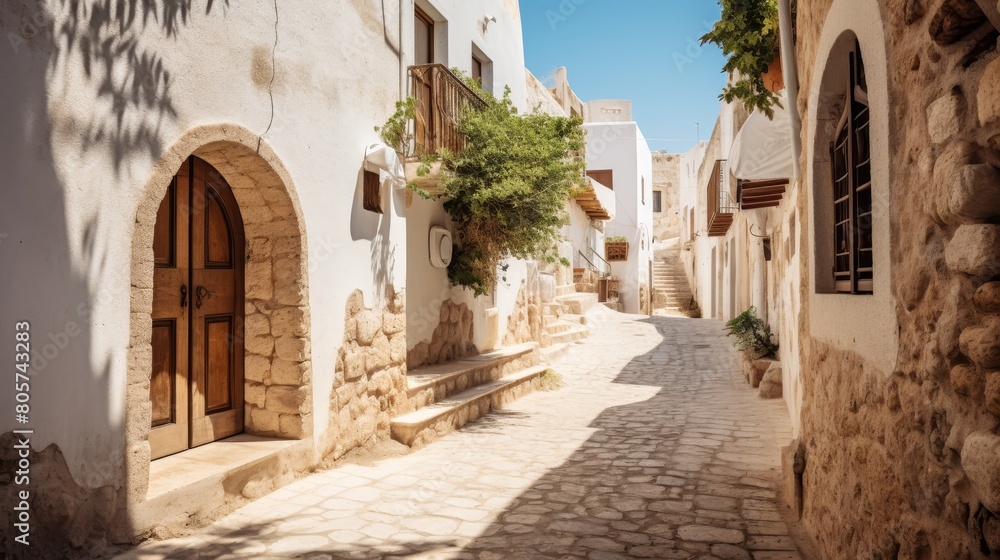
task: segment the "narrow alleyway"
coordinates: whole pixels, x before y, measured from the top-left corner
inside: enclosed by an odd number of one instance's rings
[[[545,558],[609,560],[623,558],[692,559],[799,559],[788,525],[782,521],[776,497],[780,445],[788,440],[789,425],[782,401],[760,401],[739,375],[736,357],[718,322],[670,317],[645,318],[605,312],[591,322],[593,334],[556,365],[565,383],[558,391],[533,393],[498,412],[411,454],[388,458],[373,465],[347,465],[305,478],[247,506],[191,537],[147,544],[119,558],[135,559],[240,558],[451,558],[497,560]]]

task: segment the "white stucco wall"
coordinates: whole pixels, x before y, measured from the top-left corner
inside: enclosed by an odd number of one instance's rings
[[[381,216],[362,211],[359,192],[364,146],[378,139],[373,127],[391,115],[400,90],[399,5],[395,1],[379,7],[342,2],[322,6],[279,3],[277,25],[274,2],[248,0],[211,10],[197,9],[175,20],[138,14],[129,33],[123,35],[115,22],[90,41],[127,35],[136,41],[136,49],[163,72],[133,88],[132,76],[124,72],[125,59],[91,51],[90,74],[76,35],[74,51],[50,43],[51,31],[73,23],[68,12],[45,13],[45,28],[15,51],[5,48],[0,55],[0,68],[8,85],[0,93],[5,109],[0,116],[0,161],[8,174],[0,216],[3,232],[0,260],[19,265],[0,274],[0,316],[32,322],[33,339],[39,346],[75,325],[79,330],[32,380],[32,444],[37,450],[54,443],[61,449],[78,484],[94,487],[111,483],[121,472],[124,438],[126,351],[129,345],[129,295],[132,231],[141,191],[164,150],[196,126],[227,122],[261,133],[261,142],[274,149],[292,178],[303,213],[308,242],[309,302],[312,312],[313,416],[318,432],[326,426],[336,353],[343,339],[345,302],[352,290],[362,287],[371,306],[381,291],[378,280],[405,288],[406,255],[402,245],[405,228],[398,211]],[[20,18],[7,7],[1,8],[3,31],[20,31]],[[19,428],[9,416],[0,421],[0,432]],[[3,386],[1,402],[12,403],[11,386]],[[12,323],[0,326],[0,334],[12,340]],[[375,265],[374,257],[387,251],[393,258]],[[403,1],[404,29],[413,7]],[[405,30],[401,42],[407,50],[413,40]],[[106,75],[105,63],[116,69]]]

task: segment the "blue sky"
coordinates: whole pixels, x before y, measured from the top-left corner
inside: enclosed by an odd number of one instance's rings
[[[559,66],[567,66],[570,85],[582,100],[605,99],[632,99],[634,116],[653,151],[664,148],[672,152],[684,152],[695,144],[696,122],[700,122],[701,139],[705,140],[710,134],[720,107],[718,95],[725,83],[725,75],[720,72],[724,62],[721,51],[713,45],[699,46],[698,40],[719,17],[720,9],[715,0],[520,0],[526,67],[543,82]]]

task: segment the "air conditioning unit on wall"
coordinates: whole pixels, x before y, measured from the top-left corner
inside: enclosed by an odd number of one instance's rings
[[[429,252],[431,265],[438,268],[446,268],[451,262],[453,246],[451,232],[445,228],[440,226],[432,226],[430,230],[429,239]]]

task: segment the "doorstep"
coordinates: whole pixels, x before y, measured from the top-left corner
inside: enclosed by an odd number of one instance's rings
[[[146,499],[152,499],[167,493],[198,482],[216,477],[225,477],[235,471],[250,468],[261,462],[300,442],[299,440],[290,440],[241,434],[155,460],[150,462],[149,483]]]
[[[308,468],[312,452],[312,440],[291,440],[241,434],[152,461],[149,470],[149,483],[145,500],[129,507],[126,515],[130,532],[135,536],[147,535],[156,527],[166,528],[168,534],[178,534],[207,525],[251,500],[258,498],[294,480],[296,474]]]

